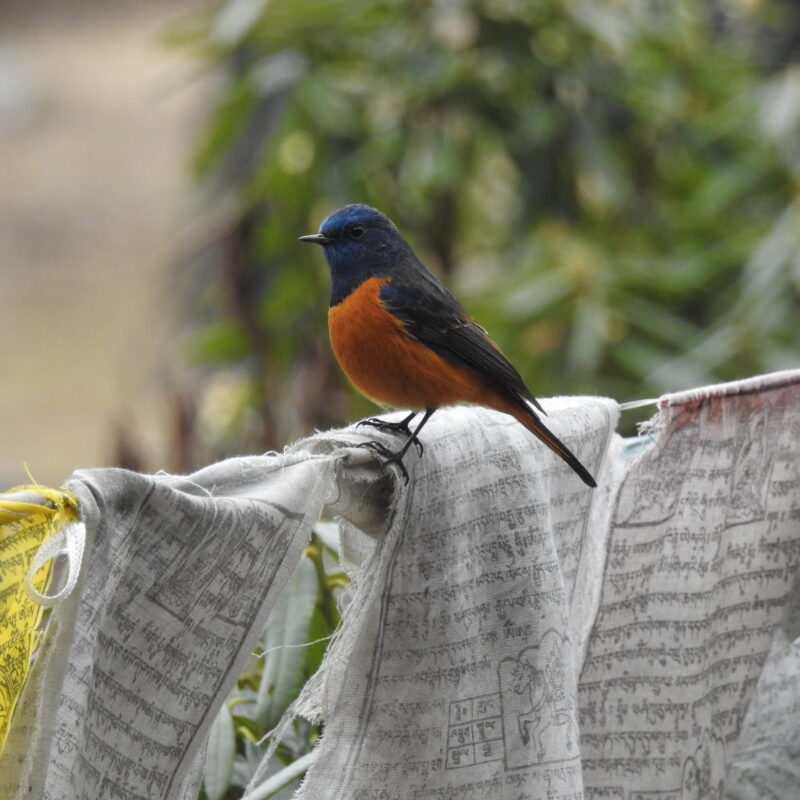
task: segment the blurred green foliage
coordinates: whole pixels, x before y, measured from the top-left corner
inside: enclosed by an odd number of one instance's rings
[[[797,6],[780,0],[340,0],[229,0],[182,23],[171,36],[218,76],[218,97],[192,161],[213,219],[184,269],[194,322],[189,351],[206,372],[198,392],[199,432],[213,455],[275,447],[311,429],[345,422],[374,409],[349,392],[330,355],[325,327],[328,279],[321,252],[295,241],[348,201],[374,204],[392,217],[421,256],[492,333],[537,395],[591,393],[627,400],[798,365],[800,346],[800,73]],[[295,654],[269,660],[250,685],[239,681],[246,719],[236,698],[218,722],[219,769],[206,774],[209,797],[233,797],[260,752],[252,740],[276,722],[310,665]],[[307,753],[319,731],[307,725],[277,754],[282,764]],[[316,632],[330,629],[331,620],[320,611],[311,615]]]
[[[230,0],[214,10],[194,17],[172,35],[220,74],[221,90],[192,163],[216,209],[225,208],[220,230],[197,250],[204,289],[193,306],[198,324],[191,352],[238,389],[227,394],[228,412],[210,414],[227,449],[279,445],[292,436],[371,411],[367,403],[343,394],[343,382],[331,361],[325,334],[327,276],[321,253],[295,241],[341,203],[366,202],[383,209],[507,352],[537,395],[593,392],[625,400],[797,365],[800,340],[800,230],[797,201],[800,66],[791,64],[791,5],[763,2],[580,0],[451,0],[444,2],[381,0]]]

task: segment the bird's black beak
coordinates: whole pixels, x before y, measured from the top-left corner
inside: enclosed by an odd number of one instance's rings
[[[305,235],[298,237],[299,242],[300,241],[318,244],[323,246],[328,244],[333,240],[321,233],[313,234]]]

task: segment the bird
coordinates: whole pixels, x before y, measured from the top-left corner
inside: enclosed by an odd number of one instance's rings
[[[596,480],[574,455],[543,423],[539,414],[547,415],[516,369],[484,329],[468,315],[450,291],[422,263],[391,220],[379,210],[363,204],[349,204],[326,216],[317,233],[300,236],[298,240],[322,246],[331,275],[328,327],[332,350],[342,370],[358,391],[381,406],[411,410],[401,421],[392,422],[375,417],[358,423],[407,437],[396,452],[377,442],[365,443],[387,462],[397,463],[407,483],[409,477],[402,460],[412,443],[423,454],[419,433],[438,408],[466,403],[483,406],[511,415],[574,470],[585,484],[596,488]],[[421,412],[423,416],[412,432],[409,424]]]

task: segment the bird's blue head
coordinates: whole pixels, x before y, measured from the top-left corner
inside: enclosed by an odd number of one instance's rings
[[[322,245],[330,268],[332,279],[331,304],[335,305],[363,281],[371,277],[392,274],[398,266],[415,256],[393,223],[382,213],[376,209],[365,205],[353,204],[341,208],[330,215],[324,220],[317,234],[301,236],[299,240]]]

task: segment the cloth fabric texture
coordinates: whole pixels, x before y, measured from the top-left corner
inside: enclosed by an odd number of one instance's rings
[[[353,575],[350,604],[320,672],[305,689],[293,711],[327,723],[315,760],[297,796],[303,800],[485,797],[526,798],[752,797],[765,780],[779,798],[797,796],[797,772],[790,746],[764,748],[797,727],[797,581],[800,553],[800,371],[663,397],[640,454],[626,461],[616,429],[618,406],[600,397],[544,400],[548,424],[599,480],[594,492],[511,418],[481,408],[441,409],[424,429],[424,456],[408,451],[409,483],[382,471],[361,441],[396,442],[385,434],[350,429],[315,435],[278,455],[231,459],[186,477],[98,469],[76,472],[67,486],[77,494],[88,537],[78,585],[56,608],[0,756],[0,796],[11,798],[192,798],[196,795],[207,733],[324,508],[340,518],[342,556]]]

